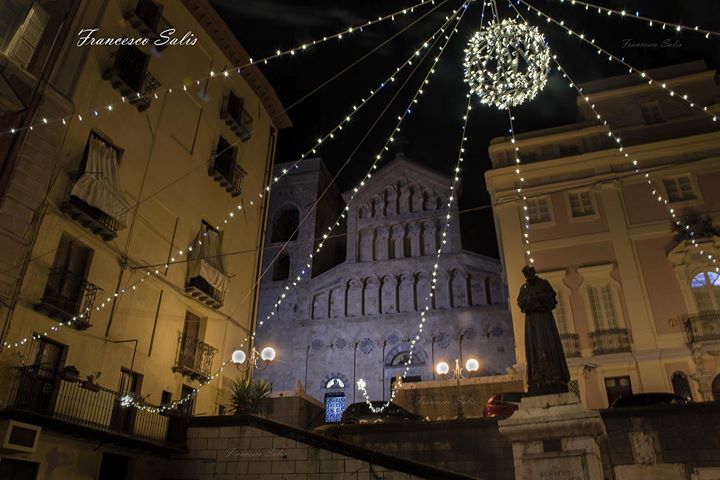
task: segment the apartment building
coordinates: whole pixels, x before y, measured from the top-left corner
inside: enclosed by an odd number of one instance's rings
[[[718,258],[720,239],[717,227],[720,211],[720,132],[712,117],[720,111],[718,74],[700,61],[647,71],[648,76],[659,81],[652,85],[635,75],[622,75],[582,85],[583,97],[577,97],[577,123],[517,135],[515,146],[508,137],[494,139],[488,151],[494,168],[486,173],[510,293],[519,375],[524,371],[524,317],[514,301],[524,280],[521,271],[526,261],[522,238],[524,217],[529,217],[529,238],[537,270],[558,292],[558,305],[555,314],[572,374],[572,385],[588,408],[606,408],[617,396],[642,392],[674,392],[697,401],[720,399],[720,276],[709,255]],[[520,183],[513,150],[517,146],[527,199],[527,213],[516,190]],[[622,141],[623,152],[583,98],[586,97]],[[668,208],[674,211],[683,225],[691,223],[691,229],[673,228]],[[635,174],[632,159],[638,161],[643,174]],[[516,127],[522,129],[522,117],[517,118]],[[672,96],[659,84],[677,92]],[[648,173],[653,185],[648,185],[644,173]],[[694,107],[682,99],[687,94]]]
[[[151,455],[176,452],[185,416],[222,414],[227,402],[221,388],[240,374],[232,366],[218,373],[235,349],[243,345],[252,328],[266,204],[260,196],[271,172],[277,131],[291,125],[273,88],[257,67],[234,68],[249,62],[249,56],[207,0],[114,0],[92,1],[11,0],[0,4],[0,153],[3,159],[0,171],[0,332],[2,446],[0,468],[1,478],[159,478],[163,459]],[[80,42],[78,31],[97,28],[93,38],[148,39],[129,46]],[[161,41],[169,33],[176,41]]]

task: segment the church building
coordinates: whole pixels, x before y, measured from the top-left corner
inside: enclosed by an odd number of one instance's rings
[[[403,372],[431,286],[432,274],[446,216],[451,179],[399,154],[371,177],[347,206],[345,217],[346,232],[334,232],[328,240],[322,238],[350,199],[351,192],[339,195],[321,158],[305,159],[274,187],[270,202],[263,268],[258,314],[257,347],[273,346],[278,354],[276,361],[255,375],[272,380],[275,392],[295,389],[300,383],[310,396],[342,406],[364,400],[356,380],[365,379],[370,400],[388,400],[391,386]],[[436,379],[433,366],[442,361],[452,365],[475,357],[480,363],[479,375],[503,374],[515,361],[512,325],[499,260],[462,249],[456,202],[452,203],[452,219],[439,265],[437,286],[428,311],[424,329],[415,346],[411,368],[404,382]],[[282,293],[287,295],[274,315],[260,327]],[[309,257],[322,239],[324,244],[319,254]],[[278,164],[275,171],[290,169],[290,164]],[[299,275],[304,279],[292,286]]]

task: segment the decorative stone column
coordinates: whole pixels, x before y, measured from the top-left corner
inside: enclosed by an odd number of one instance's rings
[[[499,429],[512,443],[516,480],[605,480],[599,442],[606,434],[605,426],[599,413],[583,407],[574,393],[563,393],[524,398],[518,411],[509,418],[499,422]]]

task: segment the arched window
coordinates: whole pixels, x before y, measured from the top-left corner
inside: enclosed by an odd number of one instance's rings
[[[686,375],[682,372],[678,372],[673,373],[671,380],[673,392],[677,395],[692,401],[692,397],[689,383]]]
[[[693,294],[699,312],[715,311],[720,310],[720,274],[712,271],[707,271],[696,274],[691,281],[691,286]]]
[[[339,377],[335,377],[330,379],[326,382],[325,388],[328,389],[341,389],[345,388],[345,384],[343,380]]]
[[[281,281],[289,279],[290,260],[288,255],[284,255],[278,259],[275,263],[273,270],[273,281]]]
[[[720,374],[714,378],[714,379],[712,383],[712,397],[714,401],[720,401]]]
[[[410,360],[410,352],[406,350],[407,351],[402,351],[396,354],[391,360],[389,366],[404,366],[407,361]],[[413,356],[411,364],[414,365],[424,365],[425,362],[415,354]]]
[[[274,242],[284,242],[290,240],[297,240],[297,230],[299,223],[299,213],[297,209],[292,208],[283,212],[275,219],[272,230],[271,241]]]

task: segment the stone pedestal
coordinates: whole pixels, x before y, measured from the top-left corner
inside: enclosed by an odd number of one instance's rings
[[[598,412],[588,410],[583,407],[574,393],[559,394],[524,398],[518,411],[510,418],[499,422],[499,429],[512,443],[516,480],[604,480],[604,475],[599,443],[600,439],[606,435],[604,423]]]

